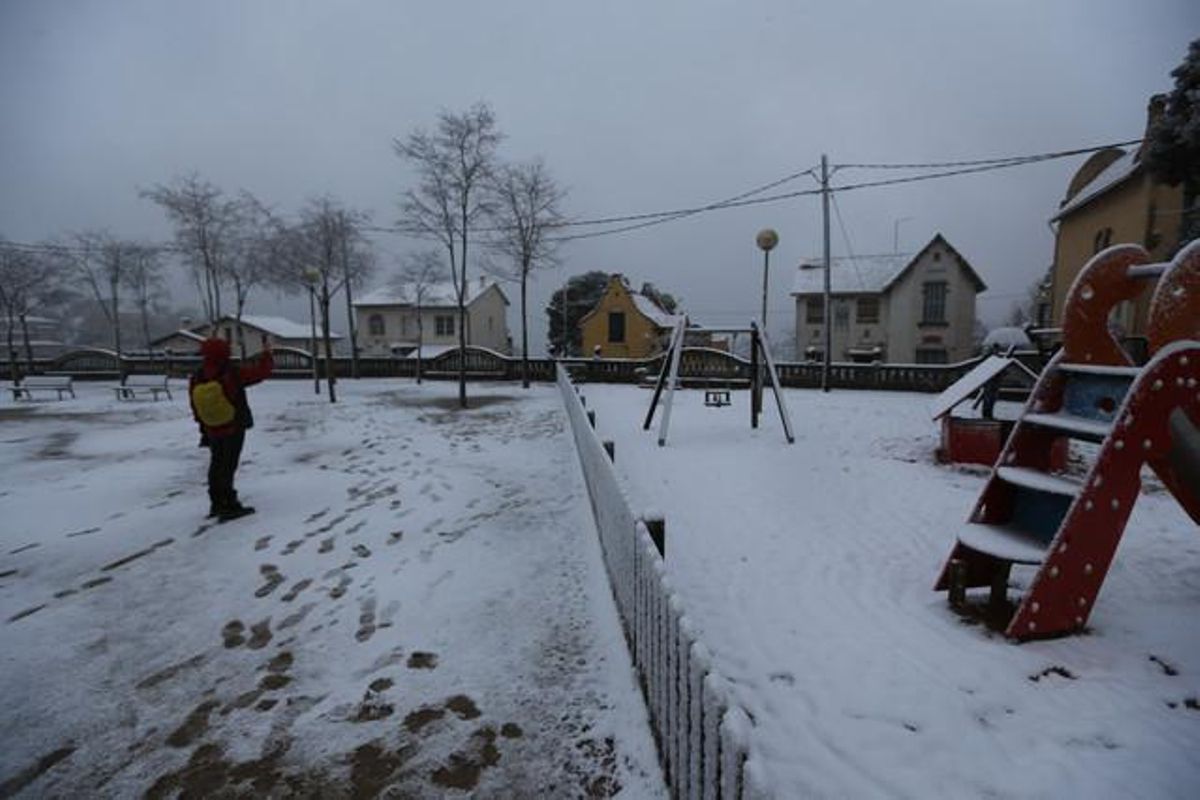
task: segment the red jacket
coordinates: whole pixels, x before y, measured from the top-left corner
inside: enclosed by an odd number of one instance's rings
[[[191,375],[189,382],[189,398],[194,418],[201,429],[202,434],[210,438],[219,438],[241,432],[253,427],[253,418],[246,398],[245,387],[258,383],[270,376],[273,370],[273,355],[269,349],[261,352],[258,358],[248,364],[236,365],[227,358],[206,358],[201,368]],[[226,425],[211,427],[201,422],[194,406],[191,390],[197,383],[215,379],[220,380],[225,395],[235,409],[235,419]]]

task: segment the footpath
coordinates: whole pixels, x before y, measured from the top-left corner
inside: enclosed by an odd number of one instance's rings
[[[164,796],[221,794],[440,797],[473,793],[484,797],[665,796],[644,707],[630,667],[572,445],[554,387],[471,386],[472,409],[461,412],[451,383],[343,381],[334,406],[300,382],[272,381],[249,391],[258,425],[249,433],[237,488],[258,513],[220,526],[205,520],[205,459],[180,391],[174,401],[119,402],[106,384],[83,384],[74,401],[0,404],[0,691],[0,796]]]

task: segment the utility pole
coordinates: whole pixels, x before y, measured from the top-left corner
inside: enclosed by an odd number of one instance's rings
[[[824,271],[824,335],[822,381],[822,390],[827,393],[830,388],[829,384],[832,341],[831,272],[829,201],[829,176],[827,156],[823,154],[821,160],[821,178],[823,225]]]

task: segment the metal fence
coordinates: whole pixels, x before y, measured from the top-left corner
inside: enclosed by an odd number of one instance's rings
[[[765,784],[760,762],[754,757],[750,743],[752,723],[748,714],[733,701],[727,681],[713,668],[708,649],[697,639],[696,632],[667,576],[663,554],[642,520],[636,519],[620,488],[611,458],[594,430],[594,413],[590,414],[564,368],[557,371],[557,379],[580,459],[610,583],[623,624],[625,636],[644,693],[663,771],[673,797],[733,800],[772,797]]]

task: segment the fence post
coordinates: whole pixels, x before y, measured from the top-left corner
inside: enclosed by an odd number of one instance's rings
[[[660,556],[665,560],[665,548],[666,544],[665,535],[665,519],[659,515],[651,515],[643,518],[644,523],[650,536],[658,551]]]

